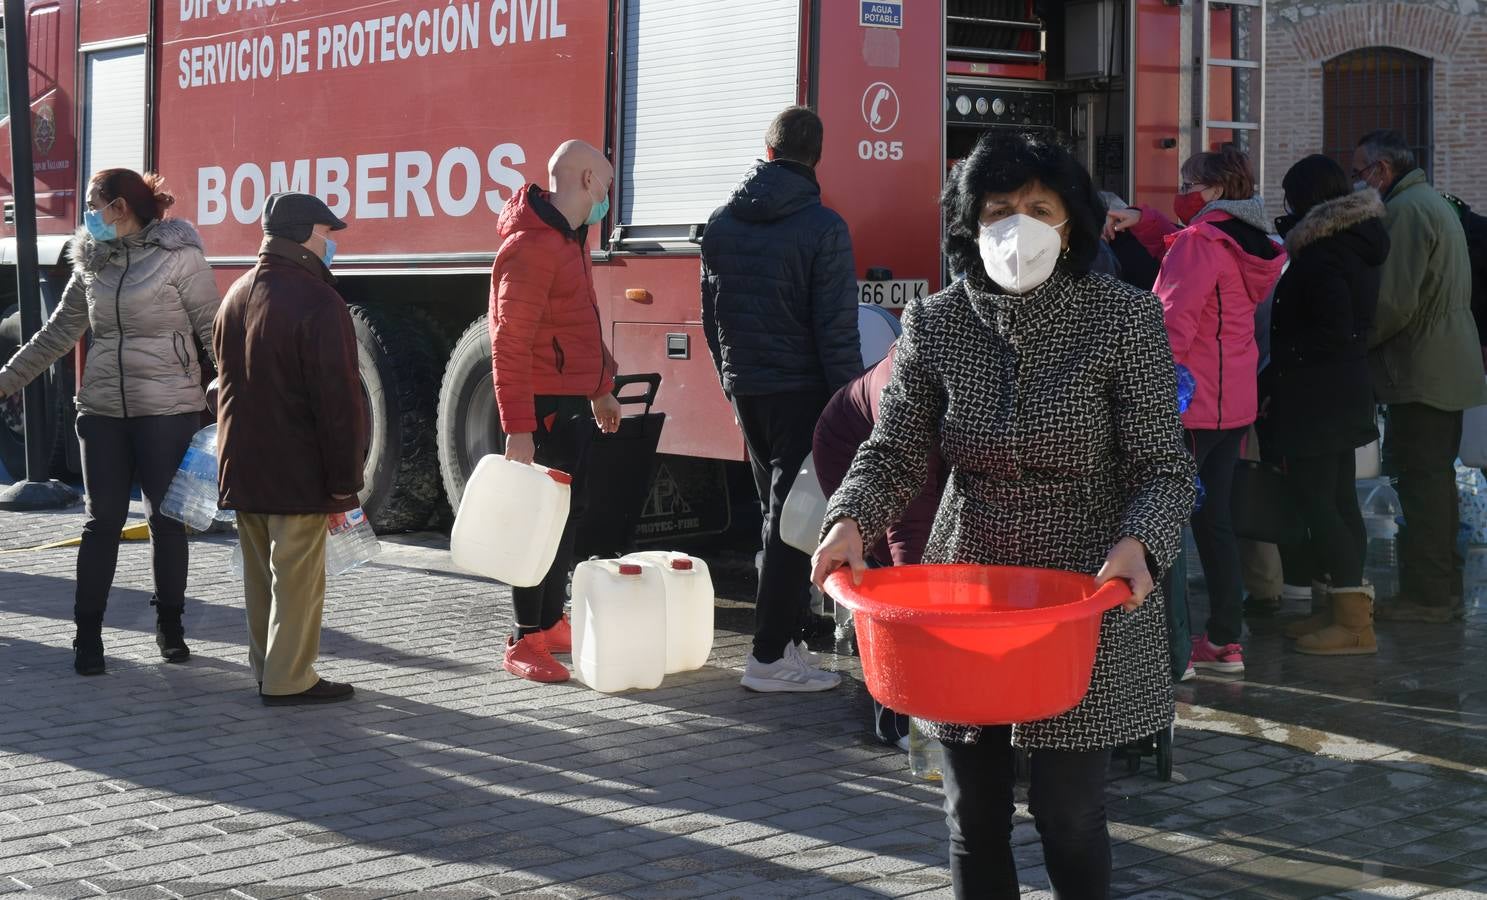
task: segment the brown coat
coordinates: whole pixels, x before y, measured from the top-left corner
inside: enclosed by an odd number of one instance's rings
[[[222,303],[215,322],[214,347],[219,366],[218,429],[220,496],[222,508],[262,514],[314,514],[346,511],[357,506],[368,439],[365,402],[358,380],[357,348],[352,320],[326,266],[300,244],[272,236],[264,241],[257,266],[237,280]],[[332,494],[352,494],[348,500],[333,500]]]

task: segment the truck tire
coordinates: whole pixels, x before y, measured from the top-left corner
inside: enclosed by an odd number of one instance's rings
[[[48,375],[43,375],[47,390],[47,406],[45,442],[45,455],[50,471],[43,476],[66,475],[66,437],[64,422],[70,426],[71,418],[63,413],[70,396],[71,378],[65,378],[65,384],[55,383]],[[13,479],[20,480],[27,475],[23,394],[19,393],[0,401],[0,463]],[[18,307],[12,306],[0,315],[0,365],[11,358],[21,345],[21,325]]]
[[[487,316],[482,316],[468,327],[456,343],[445,371],[438,398],[437,439],[439,467],[450,508],[457,511],[466,484],[475,466],[484,455],[504,451],[504,437],[494,399],[490,341]]]
[[[376,531],[386,534],[427,528],[440,501],[433,414],[441,361],[436,352],[436,341],[425,318],[414,309],[366,304],[349,305],[357,342],[360,379],[369,412],[369,443],[361,502]]]

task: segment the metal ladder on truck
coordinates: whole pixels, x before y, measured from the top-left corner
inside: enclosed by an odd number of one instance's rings
[[[1264,184],[1263,160],[1264,154],[1263,125],[1264,98],[1265,0],[1189,0],[1183,4],[1185,23],[1182,34],[1183,57],[1193,63],[1183,67],[1182,95],[1191,106],[1185,141],[1179,139],[1183,158],[1231,141],[1249,155],[1258,186]],[[1215,103],[1215,87],[1228,85],[1227,117],[1223,117],[1223,105]]]

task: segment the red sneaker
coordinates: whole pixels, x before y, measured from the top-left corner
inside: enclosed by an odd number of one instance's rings
[[[571,625],[568,617],[565,613],[556,624],[550,628],[544,630],[542,634],[545,639],[549,652],[553,654],[570,654],[572,650],[572,636]]]
[[[566,682],[570,677],[569,671],[553,657],[541,632],[525,635],[520,641],[509,636],[504,658],[504,669],[512,674],[525,679],[541,683],[553,683]]]

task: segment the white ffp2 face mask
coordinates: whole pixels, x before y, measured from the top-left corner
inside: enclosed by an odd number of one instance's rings
[[[1062,247],[1062,239],[1057,229],[1065,223],[1053,226],[1023,214],[1016,214],[980,227],[979,248],[987,275],[1003,289],[1013,294],[1024,294],[1046,282],[1055,269]]]

